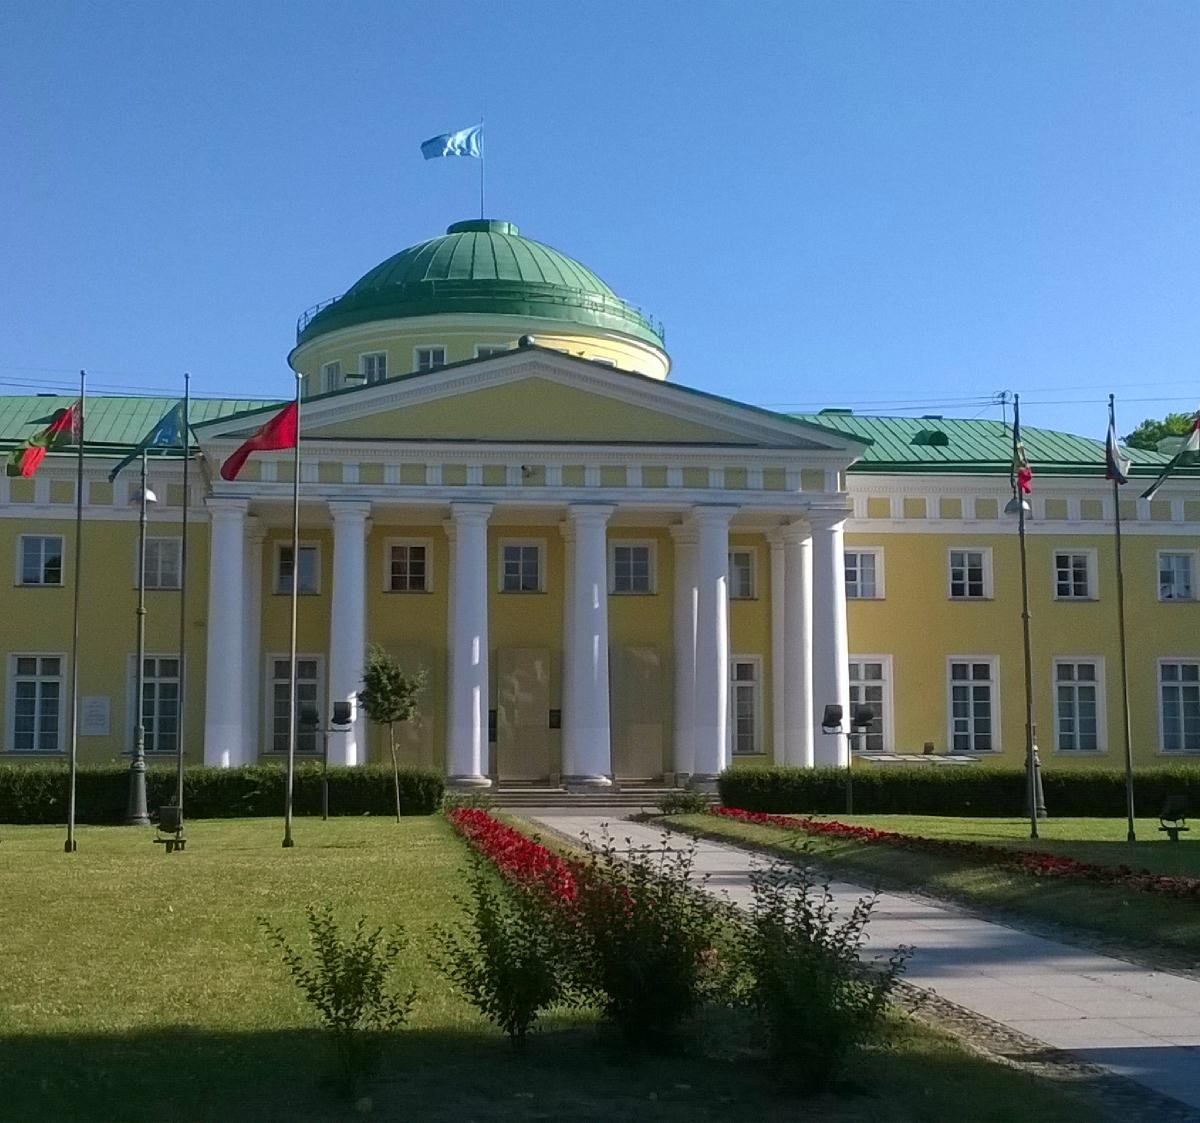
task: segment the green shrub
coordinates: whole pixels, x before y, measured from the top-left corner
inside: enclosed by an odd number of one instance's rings
[[[286,771],[278,764],[225,769],[190,766],[185,772],[184,808],[187,818],[257,817],[282,815]],[[32,764],[28,765],[0,765],[0,823],[64,823],[66,816],[68,771],[64,764]],[[390,814],[395,806],[391,767],[371,765],[328,771],[330,815]],[[82,824],[115,824],[123,821],[127,804],[128,767],[120,764],[80,766],[77,777],[77,821]],[[401,810],[408,815],[427,815],[437,812],[445,786],[441,774],[429,769],[409,768],[400,770]],[[322,766],[307,761],[297,766],[294,797],[296,814],[320,814]],[[151,809],[174,802],[175,768],[155,765],[147,769],[147,800]]]
[[[920,814],[964,816],[1021,816],[1027,812],[1024,770],[986,765],[939,766],[917,764],[909,765],[865,765],[854,768],[854,810],[860,814]],[[845,813],[845,769],[776,767],[765,769],[728,769],[718,779],[719,798],[725,806],[776,813],[802,812]],[[1043,767],[1042,778],[1048,812],[1052,817],[1119,817],[1125,814],[1124,772],[1118,768],[1058,769]],[[1138,815],[1157,816],[1168,794],[1185,794],[1194,813],[1200,813],[1200,766],[1176,766],[1135,771],[1135,795]]]
[[[708,794],[696,791],[675,791],[664,794],[657,802],[657,806],[661,813],[666,815],[679,814],[694,814],[706,812],[713,803],[712,797]]]

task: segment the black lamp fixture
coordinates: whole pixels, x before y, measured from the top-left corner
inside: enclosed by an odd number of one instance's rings
[[[822,732],[828,734],[835,734],[841,732],[843,716],[843,707],[839,704],[827,704],[824,709],[821,725]]]

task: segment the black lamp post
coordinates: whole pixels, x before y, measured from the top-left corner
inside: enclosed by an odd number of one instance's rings
[[[340,701],[333,704],[329,727],[322,728],[322,819],[327,821],[329,808],[328,795],[328,739],[330,732],[344,732],[352,726],[352,710],[349,702]],[[307,732],[316,731],[320,726],[319,712],[315,704],[307,703],[298,708],[298,723],[301,729]]]
[[[157,497],[147,484],[147,453],[143,448],[141,458],[140,489],[131,501],[139,504],[138,566],[137,571],[138,599],[136,613],[136,675],[135,712],[136,720],[133,753],[130,765],[126,825],[148,826],[150,822],[147,804],[146,779],[144,698],[145,692],[145,567],[148,506],[157,502]]]
[[[850,732],[846,734],[847,744],[846,789],[846,814],[853,814],[853,756],[851,740],[852,733],[863,733],[874,719],[875,713],[871,707],[857,704],[851,707],[850,724]],[[827,704],[824,709],[822,720],[822,732],[829,735],[840,735],[843,731],[843,707],[838,704]]]

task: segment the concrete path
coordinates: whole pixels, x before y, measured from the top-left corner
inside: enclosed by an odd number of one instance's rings
[[[869,927],[870,947],[881,952],[903,943],[917,948],[904,976],[907,981],[1003,1025],[1154,1089],[1200,1111],[1200,981],[1149,969],[966,915],[964,911],[913,896],[885,893],[880,896]],[[605,823],[616,840],[630,839],[633,845],[661,845],[662,830],[623,819],[629,810],[574,812],[567,808],[548,810],[524,809],[517,813],[547,829],[575,838],[584,832],[599,838]],[[697,841],[697,872],[709,875],[708,887],[741,905],[750,902],[749,873],[757,859],[749,852],[727,844]],[[868,890],[850,884],[833,883],[837,900],[852,902]],[[690,837],[674,834],[671,845],[687,846]]]

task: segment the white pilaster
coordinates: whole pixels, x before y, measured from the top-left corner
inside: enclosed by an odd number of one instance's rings
[[[729,694],[729,637],[728,580],[729,525],[734,507],[696,507],[691,514],[697,530],[697,624],[694,720],[694,765],[692,783],[710,785],[729,762],[728,698]]]
[[[694,773],[694,757],[697,612],[697,573],[696,569],[697,535],[693,525],[671,526],[674,543],[674,717],[673,768],[678,782]]]
[[[569,647],[565,654],[570,666],[564,682],[563,729],[563,773],[566,784],[603,787],[612,783],[609,677],[607,544],[606,527],[613,508],[607,505],[575,504],[568,506],[571,548],[571,568],[568,575]]]
[[[447,764],[448,780],[460,786],[487,787],[491,782],[486,774],[489,694],[488,653],[488,521],[492,508],[490,503],[451,503],[451,556],[452,575],[449,636],[449,698]]]
[[[265,530],[256,517],[246,518],[246,543],[244,573],[244,673],[242,678],[244,743],[242,757],[239,763],[256,764],[260,753],[264,747],[260,738],[261,720],[261,685],[264,675],[261,654],[261,615],[263,572],[263,546]]]
[[[813,691],[815,764],[845,766],[847,759],[847,733],[850,721],[848,650],[844,572],[844,524],[849,512],[843,509],[813,509],[808,513],[812,527],[813,573]],[[836,735],[820,733],[821,718],[826,704],[841,704],[843,714],[842,733]]]
[[[246,756],[243,693],[245,643],[244,638],[245,528],[248,501],[236,499],[208,499],[207,504],[211,520],[210,542],[204,761],[206,765],[227,768],[240,764]]]
[[[785,727],[782,760],[790,766],[812,768],[814,760],[813,610],[812,541],[809,528],[801,524],[791,524],[782,530],[784,602],[783,614],[774,609],[774,619],[780,623],[784,650],[784,677],[780,680]]]
[[[329,732],[329,761],[331,765],[350,766],[366,763],[365,715],[359,713],[357,694],[361,687],[366,648],[365,581],[366,564],[365,549],[371,506],[368,502],[330,501],[329,508],[333,524],[333,548],[328,707],[319,717],[324,727],[328,727],[334,702],[350,703],[353,722],[348,732]]]

